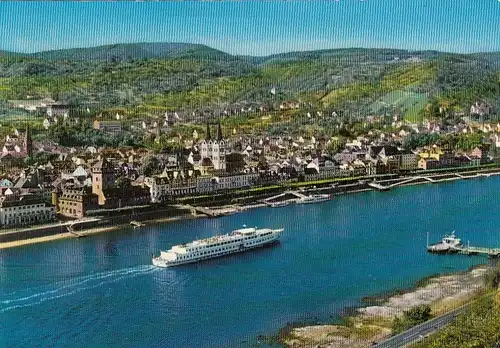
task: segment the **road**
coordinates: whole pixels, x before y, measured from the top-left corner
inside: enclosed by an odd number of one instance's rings
[[[392,337],[385,341],[379,343],[373,346],[379,348],[391,348],[402,347],[408,344],[417,342],[432,333],[440,329],[451,322],[460,314],[467,309],[470,304],[458,308],[438,317],[436,317],[424,323],[413,327],[402,333]]]

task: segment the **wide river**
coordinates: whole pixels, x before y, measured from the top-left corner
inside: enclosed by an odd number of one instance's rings
[[[426,232],[434,242],[453,230],[464,240],[480,246],[500,246],[500,176],[486,179],[463,180],[447,183],[404,187],[388,192],[368,192],[336,197],[328,202],[279,208],[263,208],[217,219],[198,219],[101,234],[81,239],[71,239],[0,250],[0,347],[62,346],[81,347],[126,346],[131,347],[225,347],[256,346],[258,335],[273,334],[288,322],[313,319],[326,320],[360,304],[363,297],[412,286],[418,279],[438,273],[458,271],[486,262],[486,258],[455,255],[439,256],[426,253]],[[243,225],[265,227],[285,227],[280,244],[261,249],[195,264],[166,269],[156,269],[150,263],[151,254],[179,243],[239,229]]]

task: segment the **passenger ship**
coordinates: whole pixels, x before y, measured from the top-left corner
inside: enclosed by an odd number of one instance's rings
[[[209,238],[200,240],[196,240],[190,243],[173,246],[169,251],[160,251],[160,256],[156,257],[153,255],[152,263],[156,266],[161,267],[169,267],[189,263],[244,251],[250,249],[259,247],[276,241],[280,236],[284,229],[272,229],[266,228],[260,229],[254,228],[244,228],[235,230],[230,234],[216,236]]]

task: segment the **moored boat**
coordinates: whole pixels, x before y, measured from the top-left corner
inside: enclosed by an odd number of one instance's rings
[[[315,194],[313,195],[305,196],[297,201],[299,202],[297,203],[306,204],[315,203],[327,201],[331,199],[331,196],[328,194]]]
[[[216,236],[179,245],[176,245],[167,251],[161,251],[158,257],[153,256],[152,261],[153,265],[160,267],[169,267],[189,263],[197,262],[203,260],[240,252],[259,247],[275,242],[280,236],[284,229],[276,229],[264,228],[260,229],[256,228],[244,228],[235,230],[229,234]]]
[[[454,230],[450,235],[446,235],[442,238],[441,242],[427,246],[427,251],[435,253],[450,253],[457,252],[463,247],[461,239],[457,238]]]
[[[278,202],[271,202],[267,203],[269,207],[273,207],[274,208],[288,206],[290,202],[288,201],[280,201]]]

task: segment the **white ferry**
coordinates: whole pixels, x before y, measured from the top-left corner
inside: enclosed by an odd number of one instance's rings
[[[272,229],[266,228],[260,229],[254,228],[244,228],[235,230],[230,234],[222,235],[200,240],[196,240],[190,243],[173,246],[169,251],[160,251],[160,256],[156,257],[153,255],[152,263],[156,266],[161,267],[169,267],[217,257],[256,248],[276,241],[280,236],[284,229]]]

